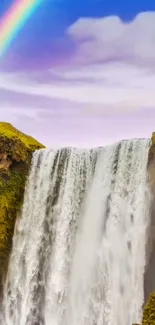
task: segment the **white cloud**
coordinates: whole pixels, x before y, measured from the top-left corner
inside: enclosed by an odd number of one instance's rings
[[[55,99],[67,101],[66,100],[72,101],[72,105],[76,104],[80,104],[87,107],[87,112],[94,110],[94,114],[109,112],[115,112],[141,109],[143,107],[155,108],[155,98],[154,94],[155,76],[149,70],[129,65],[119,64],[120,65],[114,64],[102,65],[98,71],[96,66],[84,67],[80,69],[69,70],[67,66],[62,72],[59,68],[58,74],[65,78],[66,78],[66,83],[62,85],[61,83],[56,84],[53,82],[41,84],[34,82],[30,79],[31,82],[26,83],[21,75],[15,76],[15,81],[12,75],[3,75],[0,79],[0,89],[13,91],[18,94],[22,93],[28,96],[35,95],[39,98],[43,97],[53,100]],[[77,82],[77,78],[81,77],[82,82]],[[94,77],[94,82],[91,81]],[[91,77],[90,82],[88,79]]]
[[[75,62],[83,63],[87,63],[108,60],[119,60],[134,63],[139,65],[141,64],[150,66],[153,64],[155,68],[155,12],[146,12],[144,13],[140,13],[134,20],[129,23],[125,23],[116,16],[112,16],[104,18],[82,18],[77,21],[67,30],[67,34],[77,43],[77,50],[74,59]]]

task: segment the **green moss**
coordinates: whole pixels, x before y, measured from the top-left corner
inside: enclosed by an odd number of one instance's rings
[[[15,128],[9,123],[4,122],[0,122],[0,152],[7,152],[10,156],[17,161],[26,161],[30,158],[29,154],[33,151],[42,148],[46,148],[36,140],[30,136],[27,135],[21,132]]]
[[[23,196],[24,188],[25,183],[28,170],[26,168],[25,171],[21,174],[15,171],[10,172],[9,179],[6,181],[1,178],[0,189],[0,255],[1,265],[2,263],[2,256],[4,260],[4,258],[11,247],[12,238],[16,216],[19,209],[20,209]]]
[[[143,325],[155,325],[155,293],[152,293],[144,309],[142,324]]]
[[[45,148],[45,146],[44,146],[36,140],[30,136],[29,136],[25,134],[13,127],[10,123],[4,122],[0,122],[0,135],[4,135],[3,136],[8,138],[9,139],[16,139],[20,140],[24,144],[27,149],[41,148]]]
[[[31,137],[26,135],[13,127],[10,123],[0,122],[0,158],[4,159],[0,165],[0,263],[0,285],[1,287],[2,277],[5,276],[8,262],[9,254],[11,249],[12,243],[12,239],[16,217],[18,212],[21,208],[26,180],[28,173],[31,161],[32,153],[36,150],[45,147],[36,140]]]

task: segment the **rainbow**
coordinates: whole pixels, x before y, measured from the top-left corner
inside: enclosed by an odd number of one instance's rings
[[[0,57],[6,53],[12,42],[16,37],[25,24],[26,22],[31,16],[43,0],[15,0],[11,7],[9,9],[4,15],[0,21]]]

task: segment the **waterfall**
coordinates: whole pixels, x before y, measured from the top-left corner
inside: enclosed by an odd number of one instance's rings
[[[65,149],[53,150],[45,149],[34,152],[31,169],[25,191],[23,210],[16,223],[13,245],[4,291],[3,306],[1,314],[1,324],[6,325],[131,325],[136,322],[141,322],[142,310],[144,299],[144,286],[143,281],[146,261],[145,252],[149,222],[149,212],[150,198],[147,186],[147,162],[149,146],[149,140],[127,140],[111,146],[95,149]]]

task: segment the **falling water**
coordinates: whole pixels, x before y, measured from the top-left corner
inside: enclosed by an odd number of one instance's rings
[[[149,194],[147,188],[147,161],[149,145],[149,140],[134,140],[132,141],[124,141],[112,146],[91,150],[68,149],[54,150],[41,150],[35,153],[33,157],[32,166],[26,189],[22,214],[17,220],[9,268],[4,290],[3,309],[1,324],[6,325],[132,325],[132,323],[141,321],[144,292],[143,280],[145,265],[145,247],[147,239],[147,230],[149,223]]]

